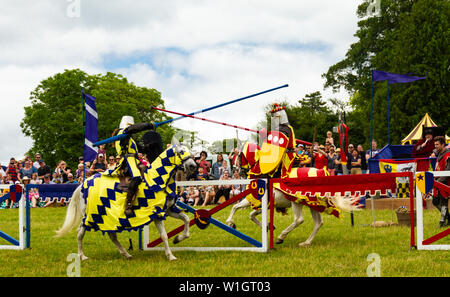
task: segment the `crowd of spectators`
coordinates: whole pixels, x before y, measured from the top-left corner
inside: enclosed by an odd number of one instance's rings
[[[229,180],[242,179],[239,168],[233,168],[234,161],[238,154],[238,150],[236,147],[228,156],[228,162],[221,153],[217,154],[215,162],[208,160],[208,155],[206,151],[202,151],[195,159],[198,165],[197,171],[192,176],[185,176],[181,175],[177,176],[177,180],[198,180]],[[245,185],[236,184],[224,185],[194,186],[178,188],[178,194],[182,202],[195,206],[206,206],[212,204],[219,204],[239,194],[245,189]]]
[[[328,130],[324,145],[317,142],[314,142],[312,146],[300,144],[295,148],[295,156],[294,167],[311,167],[319,169],[326,169],[331,176],[349,174],[363,174],[368,173],[368,160],[379,152],[376,140],[372,140],[372,149],[365,150],[361,144],[358,144],[357,147],[350,143],[347,151],[345,154],[347,161],[343,162],[341,159],[341,149],[334,144],[334,140],[332,136],[332,132]]]

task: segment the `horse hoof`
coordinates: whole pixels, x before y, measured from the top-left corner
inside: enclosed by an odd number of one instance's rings
[[[80,257],[81,261],[85,261],[89,259],[89,258],[83,255],[81,256]]]
[[[230,224],[230,226],[231,228],[236,229],[237,227],[235,223],[234,223]]]
[[[174,256],[173,255],[169,257],[169,261],[174,261],[179,260]]]
[[[173,242],[173,244],[176,244],[180,242],[178,234],[174,239]]]
[[[312,244],[311,243],[303,242],[299,244],[299,247],[308,247]]]
[[[281,244],[285,241],[284,240],[280,239],[277,239],[276,244]]]

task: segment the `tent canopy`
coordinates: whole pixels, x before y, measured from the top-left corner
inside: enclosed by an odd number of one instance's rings
[[[428,114],[427,112],[424,117],[422,119],[408,135],[401,141],[402,145],[406,144],[410,144],[414,141],[420,140],[422,138],[423,128],[424,127],[437,127],[437,126],[433,121]],[[445,139],[446,137],[446,143],[450,143],[450,138],[446,134]]]

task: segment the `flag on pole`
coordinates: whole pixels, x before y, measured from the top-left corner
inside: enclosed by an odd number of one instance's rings
[[[373,77],[373,81],[382,81],[387,80],[389,84],[402,83],[406,83],[413,82],[419,80],[425,79],[428,77],[423,77],[413,76],[406,74],[399,74],[382,71],[374,70],[372,70]]]
[[[84,106],[84,113],[85,117],[84,122],[85,127],[83,152],[84,161],[93,161],[96,157],[98,152],[98,148],[93,146],[93,142],[94,143],[98,141],[98,116],[95,101],[96,98],[83,92]]]

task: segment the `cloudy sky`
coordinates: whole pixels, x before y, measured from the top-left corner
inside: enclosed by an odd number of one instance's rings
[[[355,42],[354,34],[357,28],[356,7],[363,1],[309,0],[272,1],[260,0],[251,1],[185,0],[181,1],[81,0],[49,0],[45,1],[3,0],[0,12],[0,75],[2,110],[2,125],[0,129],[0,161],[4,162],[12,156],[19,158],[30,148],[32,141],[23,135],[19,125],[24,116],[24,106],[30,105],[29,94],[42,80],[66,69],[80,68],[90,74],[104,73],[110,71],[122,74],[137,85],[156,89],[161,92],[167,109],[187,113],[286,84],[288,87],[213,111],[202,113],[204,117],[252,128],[262,119],[264,105],[284,99],[294,104],[307,93],[321,91],[325,99],[330,97],[347,98],[345,93],[333,94],[328,90],[324,90],[321,76],[329,67],[343,58],[351,43]],[[200,132],[199,136],[208,141],[234,137],[237,133],[234,129],[191,119],[184,119],[176,122],[175,126]],[[250,135],[239,131],[239,138],[246,138]]]

